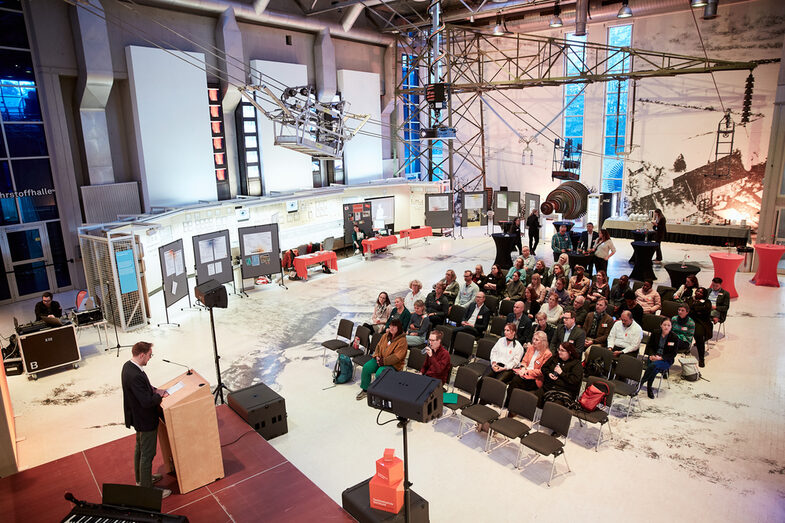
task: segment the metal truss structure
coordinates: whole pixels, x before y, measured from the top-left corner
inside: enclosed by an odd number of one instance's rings
[[[523,34],[490,35],[473,29],[447,24],[442,31],[441,78],[433,78],[431,74],[434,57],[427,37],[401,35],[397,38],[396,67],[396,113],[398,120],[393,133],[394,145],[402,160],[397,174],[410,171],[417,162],[421,179],[449,179],[453,192],[485,190],[486,157],[483,99],[494,99],[501,105],[518,109],[513,114],[529,114],[518,103],[504,93],[508,90],[532,87],[552,86],[708,73],[722,71],[752,70],[763,61],[737,62],[591,43],[580,44],[562,39]],[[420,142],[416,132],[420,124],[430,128],[435,120],[425,100],[425,85],[435,82],[446,82],[451,85],[450,108],[446,124],[458,130],[458,139],[450,142]],[[570,61],[577,74],[570,76],[564,74],[566,61]],[[581,46],[585,52],[576,52],[576,46]],[[401,73],[405,65],[408,74]],[[517,116],[527,123],[523,116]]]

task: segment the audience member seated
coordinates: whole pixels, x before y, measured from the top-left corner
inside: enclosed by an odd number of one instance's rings
[[[518,368],[513,369],[514,374],[508,388],[507,399],[508,403],[514,389],[519,388],[529,391],[535,391],[543,386],[543,379],[542,366],[551,358],[552,352],[550,351],[546,332],[538,331],[533,335],[533,341],[526,346],[524,355]]]
[[[504,328],[504,336],[498,340],[492,349],[490,354],[491,366],[486,370],[484,377],[486,376],[497,379],[505,383],[509,383],[513,378],[514,374],[513,370],[519,365],[524,354],[524,350],[521,344],[516,338],[516,329],[514,324],[507,324]],[[474,400],[476,404],[479,398],[483,380],[481,379],[478,385]]]
[[[444,293],[452,306],[460,290],[459,284],[457,281],[457,277],[455,272],[451,269],[446,271],[445,276],[446,277],[439,281],[445,283],[445,288]]]
[[[397,296],[394,301],[394,306],[387,321],[385,325],[385,330],[389,329],[390,322],[396,319],[400,321],[402,325],[410,325],[410,311],[405,307],[403,302],[403,298]]]
[[[534,303],[536,302],[538,311],[544,303],[547,297],[548,289],[542,282],[540,274],[534,273],[531,278],[531,283],[529,287],[532,297],[532,308],[534,308]]]
[[[36,321],[39,321],[46,317],[59,318],[62,316],[62,308],[59,302],[53,300],[53,294],[48,291],[43,293],[41,301],[37,302],[34,309]]]
[[[550,348],[553,353],[561,343],[568,342],[572,342],[576,349],[581,353],[585,348],[585,343],[586,333],[576,322],[573,311],[565,311],[562,317],[563,323],[557,327],[554,335],[550,342]]]
[[[568,309],[573,311],[576,321],[579,325],[583,325],[584,322],[587,316],[590,311],[589,306],[584,296],[578,295],[574,300],[572,306]]]
[[[490,321],[491,312],[485,305],[485,293],[479,292],[475,297],[474,302],[470,304],[466,310],[462,323],[454,330],[453,337],[459,332],[468,332],[477,338],[482,336],[486,329]]]
[[[622,353],[637,357],[642,339],[643,332],[639,324],[635,322],[631,313],[628,309],[621,313],[620,320],[615,323],[611,329],[607,339],[607,346],[613,353],[618,358]]]
[[[422,300],[423,302],[427,299],[427,294],[422,291],[423,287],[422,282],[416,279],[411,281],[409,287],[410,291],[404,299],[404,306],[410,311],[414,311],[414,303],[418,300]]]
[[[543,375],[543,387],[536,392],[540,398],[540,407],[547,401],[559,402],[559,394],[552,394],[556,392],[565,393],[571,401],[576,399],[582,382],[583,372],[580,355],[572,342],[559,343],[557,352],[543,364],[541,371]]]
[[[523,343],[527,340],[530,334],[529,333],[532,327],[532,321],[525,312],[525,303],[522,301],[516,301],[513,307],[513,312],[509,313],[506,318],[507,324],[513,324],[516,328],[516,339]]]
[[[409,325],[408,326],[406,340],[409,347],[426,344],[426,336],[430,329],[430,323],[429,318],[425,313],[425,306],[423,300],[417,300],[414,304],[414,313],[410,315]]]
[[[401,321],[397,319],[393,319],[390,323],[388,330],[381,336],[373,354],[373,358],[363,365],[361,381],[361,391],[357,394],[356,399],[361,400],[367,396],[366,392],[371,382],[371,379],[374,374],[378,377],[386,368],[390,367],[398,371],[402,370],[404,365],[407,354],[407,345],[405,335]]]
[[[527,342],[533,342],[533,335],[537,332],[543,332],[546,334],[549,344],[552,339],[554,335],[556,330],[554,326],[547,322],[547,314],[542,310],[535,315],[535,321],[532,328],[531,333]]]
[[[631,312],[634,321],[641,325],[644,312],[642,306],[637,302],[635,294],[632,290],[628,290],[625,294],[623,304],[615,315],[619,319],[622,312],[627,311]]]
[[[514,272],[512,278],[506,285],[504,295],[504,300],[510,300],[517,301],[523,299],[524,289],[524,285],[520,278],[520,273]]]
[[[485,280],[486,276],[482,265],[478,264],[475,268],[475,271],[472,276],[472,281],[477,284],[480,288],[483,281]]]
[[[679,343],[679,339],[672,330],[672,324],[670,319],[667,318],[661,323],[660,330],[652,333],[646,345],[645,354],[647,358],[646,368],[642,379],[642,383],[646,383],[648,397],[653,399],[652,385],[657,374],[667,372],[674,361]]]
[[[488,274],[480,285],[480,289],[487,295],[493,295],[501,298],[504,296],[504,292],[506,285],[506,280],[499,268],[495,263],[492,267],[490,274]]]
[[[527,284],[531,284],[533,282],[533,278],[534,274],[540,275],[540,280],[543,285],[549,280],[549,272],[543,260],[537,260],[534,267],[532,271],[527,273]]]
[[[661,309],[661,298],[658,292],[655,291],[653,287],[653,283],[651,279],[646,279],[644,282],[642,287],[635,291],[636,301],[642,308],[644,313],[655,314]]]
[[[559,228],[558,233],[553,235],[551,245],[554,261],[559,259],[560,254],[572,251],[572,243],[566,225],[561,225]]]
[[[629,286],[629,275],[622,275],[616,283],[611,288],[609,296],[609,303],[611,314],[617,318],[619,313],[620,313],[625,302],[625,295],[627,291],[631,290]]]
[[[420,371],[422,375],[434,378],[441,380],[443,386],[449,382],[451,371],[451,361],[450,354],[442,344],[443,332],[439,330],[433,330],[429,335],[428,340],[428,344],[424,350],[426,358]]]
[[[596,275],[594,280],[587,294],[587,300],[590,305],[594,305],[601,298],[608,300],[610,295],[610,290],[606,273],[603,271],[599,271]]]
[[[680,286],[674,293],[673,297],[674,301],[686,301],[689,299],[691,299],[694,292],[699,286],[697,276],[693,274],[689,274],[685,279],[685,283]]]
[[[531,255],[530,250],[528,246],[524,246],[522,249],[521,257],[523,261],[524,268],[527,274],[528,274],[534,270],[537,262],[538,261],[535,256]]]
[[[450,306],[448,297],[444,294],[445,284],[442,282],[437,282],[433,292],[428,294],[425,301],[426,311],[432,326],[443,324],[447,315]]]
[[[371,322],[363,325],[375,332],[375,333],[379,333],[383,332],[389,319],[393,307],[392,307],[387,293],[381,291],[374,306],[374,310],[372,315]]]
[[[558,302],[558,298],[556,294],[551,293],[548,298],[547,305],[539,311],[545,313],[547,317],[547,322],[555,327],[557,325],[563,314],[563,309]]]
[[[534,298],[530,287],[526,287],[524,291],[524,299],[522,300],[524,304],[524,314],[531,319],[533,319],[534,315],[539,311],[540,305]]]
[[[556,281],[549,294],[549,295],[554,295],[558,298],[558,303],[563,307],[567,306],[571,304],[571,300],[569,292],[567,291],[568,281],[566,277],[561,277]]]
[[[473,274],[470,270],[464,270],[464,282],[459,287],[459,292],[454,304],[464,307],[468,307],[473,302],[475,297],[480,290],[477,284],[473,282],[472,278]]]
[[[708,294],[705,288],[699,287],[693,294],[693,298],[687,302],[690,306],[690,315],[695,323],[695,331],[694,338],[698,354],[699,366],[704,368],[705,352],[705,346],[706,340],[710,338],[713,330],[713,325],[711,319],[711,313],[712,309],[711,304],[707,297]]]
[[[356,223],[353,227],[352,238],[352,242],[355,249],[354,254],[360,254],[363,248],[361,243],[365,236],[364,232],[362,232]]]
[[[593,345],[606,346],[608,336],[611,330],[614,321],[611,316],[607,313],[607,299],[601,298],[596,302],[595,310],[587,315],[582,327],[586,333],[586,339],[584,345],[586,349]]]
[[[576,296],[585,296],[588,292],[592,284],[591,279],[586,276],[584,267],[580,265],[575,265],[575,275],[569,280],[568,292],[571,300],[574,300]]]
[[[708,293],[708,299],[712,305],[711,318],[714,323],[720,322],[721,323],[725,321],[730,303],[730,293],[722,288],[723,278],[714,277]]]
[[[692,344],[695,331],[695,322],[689,315],[690,309],[689,305],[685,303],[681,303],[677,310],[677,315],[672,317],[672,329],[680,340],[685,343],[689,348]]]
[[[506,275],[506,280],[507,282],[511,281],[513,274],[518,273],[522,281],[526,282],[526,272],[524,266],[524,261],[522,257],[517,257],[513,265],[508,271]]]
[[[562,278],[568,278],[566,271],[569,269],[569,266],[564,266],[559,263],[555,263],[551,268],[549,272],[549,279],[550,287],[553,288],[558,280]]]

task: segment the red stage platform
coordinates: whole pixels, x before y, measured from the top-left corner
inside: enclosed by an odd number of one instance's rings
[[[224,405],[217,407],[217,412],[225,475],[223,479],[183,495],[177,493],[176,477],[167,474],[156,486],[172,489],[173,494],[163,501],[162,512],[186,515],[191,522],[326,521],[354,521],[350,516],[229,408]],[[72,492],[76,498],[95,503],[101,502],[101,484],[106,483],[134,484],[133,462],[134,434],[124,438],[0,479],[0,519],[5,522],[60,521],[74,506],[63,498],[65,492]],[[154,472],[162,467],[159,448],[153,466]]]

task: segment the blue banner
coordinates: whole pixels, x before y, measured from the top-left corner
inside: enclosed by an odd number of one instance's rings
[[[121,292],[123,294],[134,292],[138,290],[136,270],[135,265],[134,254],[132,250],[116,251],[115,253],[117,269]]]

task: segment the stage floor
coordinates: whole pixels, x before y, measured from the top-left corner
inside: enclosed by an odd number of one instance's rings
[[[218,421],[225,473],[223,479],[183,495],[179,494],[175,476],[167,475],[156,485],[171,489],[174,493],[163,501],[162,512],[187,516],[191,522],[294,521],[354,521],[347,513],[249,426],[226,405],[217,407]],[[70,492],[78,499],[98,503],[101,499],[101,484],[106,483],[134,484],[133,466],[134,436],[131,435],[0,479],[0,513],[4,522],[60,521],[74,506],[63,498],[65,492]],[[154,461],[153,471],[162,468],[160,449]]]

